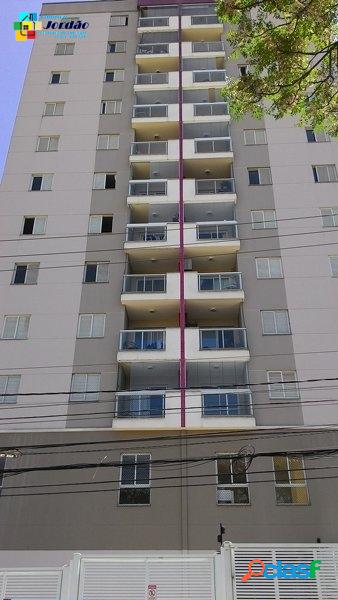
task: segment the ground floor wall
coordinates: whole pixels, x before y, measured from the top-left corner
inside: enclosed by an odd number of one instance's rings
[[[309,501],[307,505],[277,505],[271,455],[254,458],[248,470],[249,504],[217,504],[216,456],[222,454],[266,454],[284,452],[332,449],[338,448],[338,431],[258,431],[232,434],[223,432],[184,434],[163,431],[150,434],[84,430],[80,431],[13,433],[0,434],[0,450],[10,446],[17,448],[22,454],[15,458],[7,458],[5,469],[23,469],[22,474],[5,474],[0,499],[0,551],[47,550],[57,551],[182,550],[218,550],[217,536],[220,522],[225,526],[225,539],[240,543],[295,543],[338,542],[338,528],[336,503],[338,458],[334,455],[305,459]],[[151,453],[151,482],[150,505],[119,506],[120,466],[121,454]]]

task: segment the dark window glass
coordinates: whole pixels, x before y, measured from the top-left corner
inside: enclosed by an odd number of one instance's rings
[[[42,176],[34,176],[32,182],[32,188],[31,186],[32,191],[40,191],[42,186],[42,180],[43,180]]]
[[[316,142],[315,134],[313,130],[306,130],[307,141],[312,143],[315,142]]]
[[[113,218],[112,216],[104,216],[102,219],[102,223],[101,232],[104,233],[112,232]]]
[[[259,171],[257,170],[249,170],[249,184],[252,185],[258,185],[260,184],[259,175]]]
[[[54,73],[52,74],[51,83],[54,84],[58,84],[60,81],[60,77],[61,79],[60,73]]]
[[[312,167],[314,178],[315,182],[316,182],[320,181],[318,180],[318,176],[316,167]]]
[[[150,488],[121,488],[119,496],[119,504],[123,505],[142,504],[150,504]]]
[[[13,283],[16,284],[24,284],[27,270],[27,265],[17,265],[16,267],[14,279]]]
[[[112,72],[106,72],[106,79],[104,79],[108,82],[113,82],[114,80],[115,74],[112,70]]]
[[[116,181],[115,175],[113,174],[107,174],[106,177],[105,189],[115,189]]]
[[[28,235],[33,233],[34,223],[34,218],[25,218],[24,222],[23,233],[24,235]]]
[[[85,277],[85,282],[96,282],[97,265],[95,264],[88,264],[87,266],[86,264]]]

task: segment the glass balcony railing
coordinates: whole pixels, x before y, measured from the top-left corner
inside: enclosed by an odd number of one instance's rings
[[[125,275],[124,278],[123,289],[123,293],[166,293],[166,275]]]
[[[203,416],[252,416],[253,412],[252,407],[252,402],[251,393],[248,391],[240,391],[227,390],[217,393],[202,393],[202,411]]]
[[[140,85],[167,84],[169,80],[169,73],[145,73],[141,74],[137,74],[135,80],[135,84]]]
[[[168,116],[168,105],[160,104],[156,104],[152,105],[137,105],[133,107],[133,118],[154,118],[158,117],[160,118]]]
[[[161,392],[151,394],[143,394],[133,393],[126,395],[117,395],[117,403],[116,418],[149,418],[154,417],[160,418],[165,416],[165,394]]]
[[[242,290],[242,284],[241,273],[219,273],[215,274],[198,274],[198,287],[199,291],[206,292],[218,292],[238,290]]]
[[[211,42],[193,42],[192,45],[192,51],[197,53],[198,52],[217,52],[224,51],[224,43],[221,41],[215,41]]]
[[[212,179],[208,179],[196,180],[195,185],[195,190],[196,194],[216,194],[231,193],[235,193],[234,178],[230,178],[228,179],[218,179],[214,180]]]
[[[198,240],[220,240],[235,239],[238,237],[237,226],[236,224],[223,223],[225,224],[205,224],[201,225],[197,224],[196,235]]]
[[[141,55],[165,54],[169,54],[169,44],[163,43],[158,43],[156,44],[140,44],[137,48],[136,54]]]
[[[153,141],[151,142],[134,142],[131,146],[131,155],[135,156],[136,155],[168,155],[168,141]]]
[[[169,17],[140,17],[138,26],[141,27],[158,27],[169,26]]]
[[[247,349],[246,329],[242,328],[217,328],[212,329],[200,329],[200,350],[215,350],[238,349]]]
[[[128,226],[126,233],[126,242],[150,242],[167,241],[167,227],[162,225],[148,225],[146,226]]]
[[[207,70],[193,71],[193,82],[197,83],[206,82],[212,82],[225,81],[226,77],[226,70],[222,70],[218,69],[220,70]]]
[[[195,147],[195,153],[218,153],[231,152],[232,148],[231,137],[226,138],[202,139],[195,139],[194,149]]]
[[[129,182],[129,196],[167,196],[167,180],[134,180]]]
[[[213,24],[217,24],[219,23],[218,19],[216,15],[199,15],[197,16],[191,16],[191,25],[200,25]]]
[[[216,102],[214,103],[204,103],[194,104],[194,116],[212,116],[229,115],[229,105],[225,102]]]
[[[140,351],[163,350],[166,348],[165,330],[126,330],[120,332],[120,337],[119,350],[136,350]]]

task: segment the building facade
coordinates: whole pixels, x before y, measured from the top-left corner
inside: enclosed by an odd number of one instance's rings
[[[33,47],[2,184],[0,232],[1,239],[0,442],[3,469],[20,471],[3,474],[0,502],[0,546],[2,550],[95,550],[164,549],[211,550],[217,547],[218,523],[224,523],[227,538],[236,542],[337,542],[335,499],[337,488],[334,451],[337,444],[338,254],[337,224],[338,143],[325,135],[297,127],[292,120],[232,120],[221,92],[226,77],[245,76],[246,65],[227,60],[229,51],[212,2],[98,1],[44,4],[41,19],[89,23],[85,38],[38,35]]]

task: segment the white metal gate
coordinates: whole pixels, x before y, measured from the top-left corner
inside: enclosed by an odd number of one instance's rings
[[[81,561],[78,594],[78,600],[215,600],[214,585],[214,574],[213,557],[189,558],[182,557],[144,558],[89,558],[83,557]]]
[[[231,548],[233,583],[234,600],[281,600],[338,600],[338,546],[331,544],[312,545],[308,544],[270,544],[233,544]],[[267,563],[275,563],[280,560],[284,563],[310,563],[314,560],[321,560],[320,568],[314,579],[266,579],[262,577],[254,577],[243,583],[242,578],[248,571],[248,563],[254,559],[260,559]]]
[[[59,600],[61,594],[62,574],[62,570],[44,570],[28,569],[26,570],[12,570],[0,571],[0,600],[6,599],[13,600]]]

